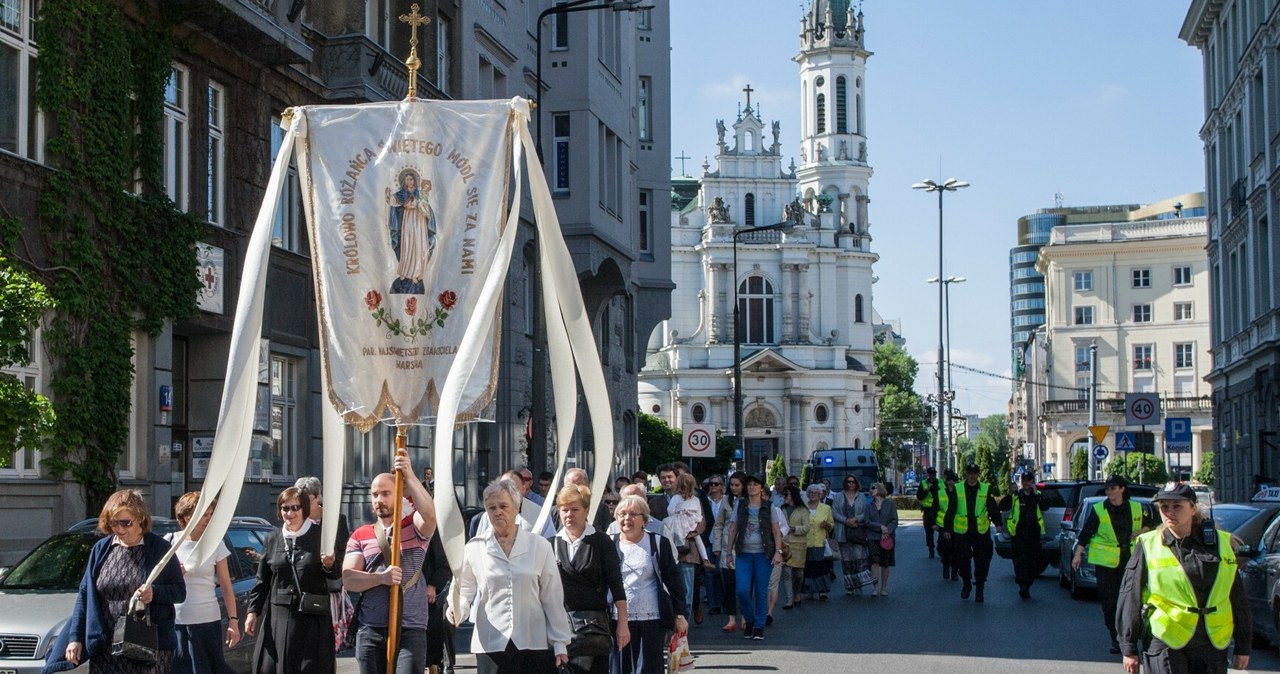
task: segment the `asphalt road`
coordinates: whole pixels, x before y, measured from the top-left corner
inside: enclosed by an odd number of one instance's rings
[[[994,558],[984,605],[959,599],[960,582],[942,581],[936,561],[927,559],[920,526],[913,522],[900,529],[898,563],[890,579],[890,597],[845,596],[842,589],[826,602],[806,602],[796,610],[775,609],[775,624],[766,631],[765,641],[746,641],[737,633],[722,633],[723,616],[707,616],[703,625],[691,627],[690,644],[697,658],[696,671],[812,673],[884,670],[929,674],[974,674],[1015,670],[1051,674],[1122,673],[1119,656],[1108,654],[1109,643],[1097,599],[1074,600],[1056,584],[1056,570],[1051,567],[1032,589],[1032,600],[1019,600],[1010,561]],[[1254,650],[1249,671],[1280,671],[1280,659],[1275,649]],[[339,659],[339,673],[352,674],[359,671],[350,658]],[[458,671],[474,671],[474,658],[463,654]],[[467,651],[469,635],[459,635],[460,651]]]

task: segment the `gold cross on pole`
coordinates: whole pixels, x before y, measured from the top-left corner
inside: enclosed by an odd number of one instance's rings
[[[419,26],[424,26],[430,23],[430,18],[419,13],[419,4],[413,3],[409,14],[399,16],[399,20],[409,25],[411,29],[410,48],[410,53],[405,62],[408,72],[408,91],[406,99],[413,99],[416,95],[417,72],[420,66],[420,62],[417,53],[417,30]]]

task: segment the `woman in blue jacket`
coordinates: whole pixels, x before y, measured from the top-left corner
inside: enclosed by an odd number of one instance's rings
[[[154,583],[148,587],[142,586],[148,575],[170,548],[170,544],[152,530],[152,520],[142,494],[135,490],[120,490],[108,498],[99,515],[99,531],[107,535],[94,545],[90,552],[88,565],[78,590],[74,611],[53,651],[46,672],[73,668],[87,659],[95,673],[168,674],[171,670],[176,643],[174,604],[185,601],[186,589],[178,560],[171,557]],[[148,612],[152,623],[156,625],[158,651],[155,663],[146,663],[110,654],[116,618],[125,614],[135,595]]]

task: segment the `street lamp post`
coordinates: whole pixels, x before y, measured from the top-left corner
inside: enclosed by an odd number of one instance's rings
[[[949,418],[944,422],[944,409],[947,395],[944,374],[944,324],[945,284],[939,284],[939,294],[938,305],[939,317],[938,328],[939,332],[937,360],[937,373],[938,391],[937,396],[939,428],[939,447],[949,447],[946,428],[949,424]],[[930,179],[912,185],[912,189],[924,190],[926,192],[938,192],[938,279],[944,279],[943,197],[946,192],[952,192],[968,187],[969,183],[952,178],[940,184]]]
[[[740,318],[740,313],[737,271],[738,266],[737,255],[739,238],[744,235],[758,232],[784,230],[792,229],[796,223],[790,219],[784,222],[735,230],[732,237],[734,302],[733,309],[734,349],[734,427],[737,449],[745,465],[747,460],[743,435],[743,407],[741,361],[742,329]]]
[[[943,303],[944,309],[945,337],[945,370],[946,382],[945,389],[948,394],[946,401],[946,416],[949,428],[953,414],[952,404],[955,396],[955,390],[952,375],[950,352],[950,322],[949,289],[952,284],[965,282],[967,278],[953,275],[941,281],[944,288],[944,299]],[[927,280],[928,283],[939,283],[939,279],[935,277]],[[949,452],[953,449],[949,446],[945,449]],[[954,445],[954,432],[951,439]]]

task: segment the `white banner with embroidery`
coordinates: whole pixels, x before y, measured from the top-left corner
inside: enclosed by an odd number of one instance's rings
[[[302,117],[299,165],[311,245],[322,346],[333,404],[344,412],[344,420],[365,432],[382,419],[400,425],[434,421],[442,385],[474,313],[481,286],[495,260],[509,202],[513,111],[508,101],[401,101],[353,106],[313,106],[294,109]],[[484,334],[480,360],[461,398],[457,421],[475,418],[494,396],[499,333],[496,326]]]

